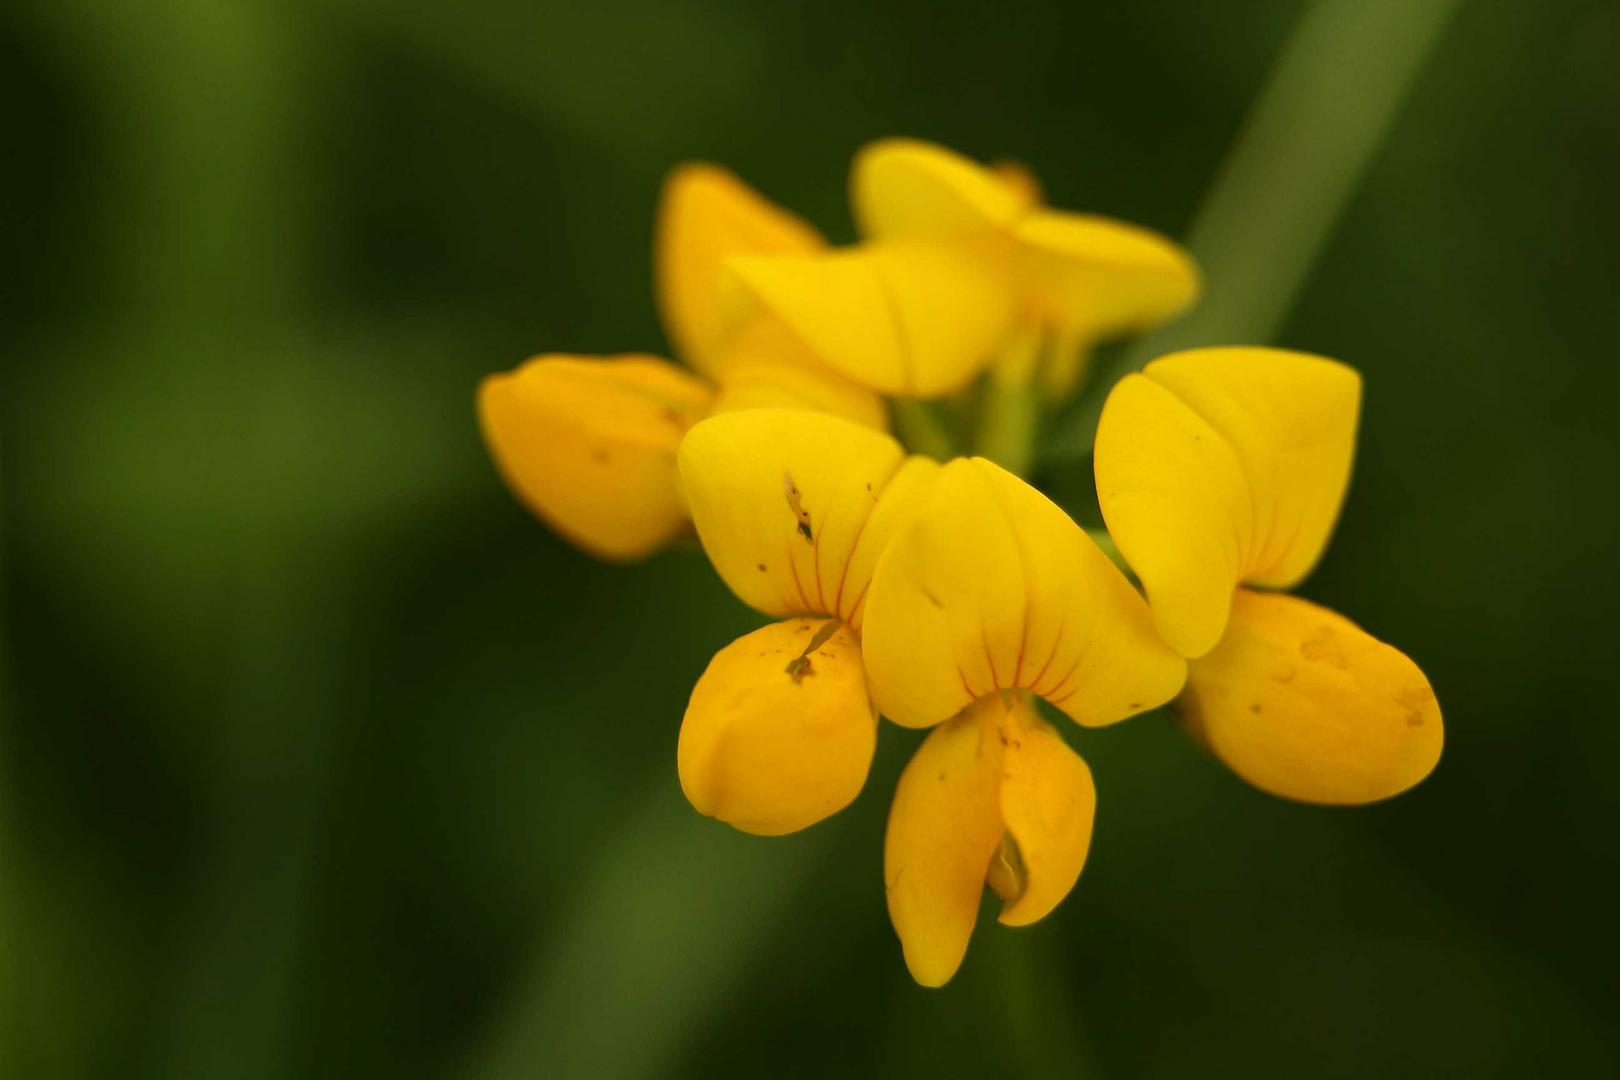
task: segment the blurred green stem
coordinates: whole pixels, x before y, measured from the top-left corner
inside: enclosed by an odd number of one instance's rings
[[[154,978],[153,993],[167,996],[162,1024],[153,1034],[162,1075],[255,1078],[281,1072],[304,907],[334,717],[331,680],[342,630],[332,625],[330,581],[311,573],[316,545],[268,521],[286,462],[267,413],[281,358],[269,346],[301,312],[308,250],[296,193],[309,189],[295,171],[310,156],[295,143],[307,99],[318,92],[292,15],[266,0],[223,4],[200,0],[131,6],[71,0],[36,6],[41,24],[101,95],[94,103],[126,137],[116,145],[103,191],[117,230],[105,243],[118,288],[129,298],[126,338],[150,343],[110,359],[128,365],[153,356],[166,358],[157,376],[181,385],[210,386],[221,355],[242,357],[231,372],[237,438],[217,452],[240,468],[221,471],[216,503],[240,541],[231,550],[236,621],[221,688],[227,709],[209,718],[215,731],[205,865],[190,904],[178,914],[168,982]],[[318,483],[313,469],[299,482]]]
[[[512,1005],[467,1073],[482,1080],[518,1080],[536,1076],[630,1078],[670,1074],[687,1039],[726,998],[827,852],[847,838],[839,818],[792,837],[755,839],[698,815],[687,806],[670,775],[653,784],[640,807],[600,852],[592,872],[570,899],[570,909],[553,922],[557,935],[544,945],[533,969],[524,975]]]
[[[1037,329],[1032,325],[1022,329],[986,375],[975,448],[975,452],[1020,476],[1027,476],[1034,460],[1041,409],[1040,396],[1035,377],[1041,337]]]
[[[1089,456],[1102,403],[1116,379],[1166,352],[1203,345],[1262,344],[1272,340],[1397,118],[1408,93],[1462,0],[1315,0],[1293,30],[1194,220],[1187,243],[1203,270],[1207,288],[1205,299],[1186,319],[1137,341],[1096,368],[1089,390],[1050,441],[1048,452],[1053,459],[1072,460]]]
[[[890,401],[892,418],[896,433],[907,449],[914,453],[922,454],[944,461],[957,454],[957,440],[947,419],[938,403],[906,398],[895,398]]]
[[[996,926],[991,932],[995,938],[981,946],[991,952],[995,970],[995,987],[1002,1010],[1001,1020],[1013,1075],[1082,1077],[1101,1074],[1085,1038],[1083,1022],[1061,971],[1051,962],[1051,953],[1030,929]]]

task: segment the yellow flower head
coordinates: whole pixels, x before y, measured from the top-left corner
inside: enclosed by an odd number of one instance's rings
[[[908,727],[935,727],[899,783],[886,846],[890,911],[914,976],[930,986],[946,982],[961,962],[987,880],[1008,900],[1001,919],[1016,926],[1044,916],[1073,886],[1089,842],[1092,803],[1088,770],[1033,708],[1041,695],[1082,724],[1103,725],[1169,701],[1183,685],[1185,662],[1155,636],[1147,606],[1081,528],[1024,482],[983,459],[958,459],[944,465],[906,454],[891,438],[830,416],[787,410],[758,410],[706,420],[693,428],[679,452],[680,469],[699,536],[719,574],[740,598],[764,613],[788,618],[722,649],[698,682],[682,726],[679,755],[682,785],[695,807],[749,832],[778,833],[804,827],[847,805],[859,792],[871,761],[878,712]]]
[[[1094,464],[1099,501],[1111,535],[1144,586],[1160,634],[1192,662],[1180,709],[1189,729],[1243,778],[1271,793],[1308,802],[1354,804],[1386,798],[1412,786],[1433,770],[1444,742],[1439,708],[1427,679],[1411,660],[1330,610],[1272,591],[1295,587],[1321,557],[1343,500],[1351,467],[1362,383],[1355,371],[1332,360],[1272,348],[1200,349],[1164,357],[1118,383],[1105,404],[1096,440]]]
[[[653,356],[594,358],[548,354],[530,360],[513,371],[488,377],[478,389],[478,410],[485,438],[504,478],[527,506],[569,540],[603,559],[645,558],[689,529],[674,462],[675,451],[687,429],[704,415],[762,406],[791,406],[828,411],[880,429],[888,423],[881,398],[829,369],[775,324],[763,319],[734,319],[725,313],[718,278],[723,261],[740,254],[806,254],[825,245],[810,225],[763,199],[729,172],[712,165],[692,164],[671,172],[660,203],[655,259],[658,302],[669,339],[695,373]]]
[[[1048,915],[1076,884],[1090,845],[1097,796],[1089,768],[1042,713],[1038,698],[1084,727],[1106,726],[1174,700],[1184,729],[1255,786],[1285,797],[1320,803],[1364,803],[1406,790],[1435,767],[1444,735],[1430,683],[1409,659],[1334,613],[1277,591],[1297,586],[1323,552],[1349,482],[1361,379],[1336,361],[1268,348],[1206,349],[1164,357],[1114,386],[1102,411],[1093,458],[1099,502],[1113,541],[1140,581],[1144,596],[1063,511],[1017,476],[984,458],[910,455],[887,431],[882,394],[927,398],[956,392],[994,364],[980,396],[980,448],[1016,466],[1030,459],[1038,378],[1051,398],[1072,390],[1091,344],[1171,318],[1199,294],[1198,270],[1178,245],[1132,225],[1044,208],[1034,178],[1015,166],[986,168],[932,144],[894,138],[865,147],[852,168],[852,197],[863,243],[831,251],[813,230],[714,166],[686,166],[670,176],[661,202],[655,255],[658,302],[670,339],[692,370],[652,357],[539,357],[480,387],[479,414],[495,460],[515,492],[563,535],[604,558],[641,558],[693,527],[716,572],[742,601],[775,620],[719,650],[695,684],[679,732],[680,785],[695,809],[752,834],[802,830],[851,804],[866,783],[882,717],[926,733],[894,791],[883,856],[888,911],[914,979],[938,987],[960,968],[986,887],[1003,899],[999,922],[1020,927]]]
[[[1156,233],[1106,218],[1043,208],[1033,178],[1017,168],[988,169],[935,144],[909,139],[883,139],[864,148],[856,157],[850,184],[854,213],[866,242],[853,248],[827,252],[741,257],[727,263],[744,290],[821,357],[848,377],[889,394],[927,398],[943,396],[963,386],[1022,337],[1033,322],[1049,345],[1043,375],[1050,396],[1061,397],[1073,389],[1089,346],[1098,341],[1149,327],[1185,309],[1201,288],[1196,267],[1182,248]]]

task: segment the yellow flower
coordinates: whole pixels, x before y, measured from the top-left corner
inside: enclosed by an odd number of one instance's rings
[[[697,375],[663,359],[645,355],[599,358],[548,354],[530,360],[511,372],[488,377],[478,389],[478,410],[487,445],[508,485],[534,512],[573,543],[605,559],[634,559],[647,556],[688,530],[688,521],[674,463],[675,451],[690,425],[712,413],[775,405],[827,410],[880,429],[887,423],[882,399],[826,367],[774,322],[728,316],[717,278],[723,261],[741,253],[809,254],[825,244],[808,224],[763,199],[730,173],[711,165],[692,164],[676,169],[666,182],[660,206],[655,255],[658,301],[668,337]]]
[[[958,459],[944,465],[906,454],[891,438],[828,416],[788,410],[759,410],[702,421],[689,432],[678,456],[697,533],[719,574],[740,598],[765,614],[788,617],[723,649],[700,679],[683,722],[678,755],[683,788],[697,809],[750,832],[781,833],[804,827],[847,805],[859,792],[870,764],[879,712],[906,726],[934,728],[899,782],[886,845],[889,909],[914,977],[931,986],[948,980],[962,960],[987,880],[1006,900],[1001,921],[1018,926],[1046,915],[1074,885],[1089,842],[1093,797],[1087,768],[1035,711],[1033,696],[1043,696],[1083,725],[1108,724],[1172,699],[1185,680],[1185,662],[1156,637],[1146,605],[1097,547],[1059,508],[1012,475],[983,459]]]
[[[716,166],[685,165],[665,182],[655,242],[656,298],[669,340],[689,368],[652,356],[540,356],[480,386],[479,419],[496,464],[519,497],[567,538],[603,558],[638,559],[692,529],[727,587],[773,621],[719,649],[693,686],[676,748],[681,788],[695,809],[745,832],[771,836],[801,830],[849,806],[867,782],[881,718],[927,732],[897,782],[883,849],[887,906],[911,976],[928,987],[947,983],[963,963],[986,887],[1002,898],[999,922],[1020,927],[1045,917],[1072,891],[1087,858],[1097,801],[1090,769],[1042,712],[1039,698],[1083,727],[1108,725],[1175,700],[1182,727],[1240,775],[1270,793],[1314,803],[1358,804],[1400,793],[1429,774],[1442,751],[1443,725],[1431,685],[1411,660],[1333,612],[1281,593],[1302,581],[1323,552],[1348,486],[1360,399],[1360,376],[1333,360],[1267,348],[1206,349],[1166,356],[1112,388],[1099,422],[1094,459],[1099,504],[1119,553],[1141,581],[1142,592],[1058,506],[990,459],[911,456],[887,431],[884,395],[936,399],[990,374],[975,390],[977,449],[1018,468],[1029,460],[1041,392],[1054,401],[1074,390],[1093,344],[1163,322],[1195,301],[1202,285],[1191,256],[1163,236],[1117,221],[1045,208],[1036,178],[1017,165],[986,167],[927,142],[887,138],[864,147],[852,165],[851,196],[863,242],[841,250]]]
[[[1109,724],[1169,701],[1183,685],[1186,665],[1155,633],[1146,604],[1084,531],[1039,492],[988,461],[959,459],[943,467],[926,506],[890,544],[872,584],[863,646],[872,695],[882,713],[901,725],[934,728],[902,776],[891,812],[885,855],[888,907],[913,977],[925,985],[940,986],[958,970],[976,919],[982,887],[987,883],[1006,900],[999,920],[1021,926],[1043,917],[1069,892],[1086,856],[1094,798],[1087,768],[1037,712],[1032,699],[1040,696],[1085,727]]]
[[[1349,480],[1360,399],[1360,378],[1351,368],[1324,358],[1272,348],[1198,349],[1161,358],[1117,384],[1105,405],[1095,443],[1095,475],[1101,508],[1113,539],[1143,584],[1159,631],[1191,664],[1179,708],[1189,731],[1248,782],[1275,795],[1313,803],[1359,804],[1395,795],[1422,780],[1437,763],[1443,743],[1442,717],[1428,680],[1410,659],[1330,610],[1274,591],[1294,588],[1317,562],[1328,540]]]
[[[838,251],[736,258],[727,265],[753,299],[846,376],[889,394],[928,398],[955,392],[1009,350],[1019,355],[1032,327],[1046,346],[1043,380],[1051,397],[1062,397],[1073,388],[1092,343],[1157,324],[1193,303],[1201,287],[1195,264],[1179,246],[1156,233],[1106,218],[1045,209],[1033,178],[1018,168],[988,169],[937,145],[910,139],[884,139],[865,147],[856,157],[851,178],[852,203],[865,243]]]
[[[860,640],[872,577],[891,536],[915,514],[940,468],[928,458],[908,457],[891,437],[840,419],[801,410],[758,409],[711,418],[694,426],[679,450],[679,468],[698,536],[718,574],[745,604],[783,620],[738,639],[715,656],[694,691],[681,728],[677,758],[683,789],[696,809],[751,833],[780,834],[806,827],[849,804],[862,788],[875,745],[877,714],[868,694]]]

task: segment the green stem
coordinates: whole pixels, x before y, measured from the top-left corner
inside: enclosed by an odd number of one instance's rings
[[[993,371],[986,380],[975,451],[1019,476],[1027,476],[1034,460],[1040,413],[1040,396],[1033,379],[1005,375]]]
[[[1052,961],[1052,952],[1031,930],[996,926],[991,932],[995,937],[983,944],[994,970],[994,985],[1002,1008],[1001,1025],[1007,1043],[1009,1072],[1019,1075],[1084,1077],[1101,1073],[1087,1041],[1080,1010],[1076,1008],[1060,969]]]
[[[1041,352],[1047,341],[1042,328],[1032,321],[1015,334],[990,368],[985,379],[975,448],[976,452],[1020,476],[1027,476],[1034,460],[1041,410],[1041,398],[1036,376]]]
[[[785,917],[794,898],[828,849],[852,839],[842,820],[825,821],[801,836],[753,840],[694,813],[669,778],[653,785],[639,809],[601,849],[594,868],[572,897],[569,912],[555,920],[556,933],[537,955],[509,1009],[470,1064],[469,1075],[484,1080],[552,1075],[621,1078],[667,1075],[685,1044],[744,974],[748,960]],[[649,887],[658,891],[656,903],[646,900]]]
[[[957,439],[940,406],[936,403],[904,398],[895,398],[890,401],[892,418],[896,433],[902,442],[910,451],[944,461],[956,456],[958,451]]]
[[[1074,460],[1089,456],[1103,402],[1116,379],[1166,352],[1197,346],[1272,341],[1397,118],[1400,108],[1461,0],[1317,0],[1299,20],[1196,216],[1187,243],[1205,273],[1207,297],[1187,319],[1141,339],[1099,366],[1088,391],[1047,448],[1053,459]]]

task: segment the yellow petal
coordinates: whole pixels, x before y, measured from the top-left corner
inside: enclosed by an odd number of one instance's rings
[[[841,615],[859,630],[864,626],[866,604],[875,570],[892,540],[906,530],[924,509],[942,468],[938,461],[919,455],[907,457],[882,491],[878,501],[853,547],[841,577],[835,607]]]
[[[1254,499],[1255,525],[1241,573],[1245,583],[1289,589],[1303,579],[1319,558],[1332,531],[1348,485],[1360,405],[1361,379],[1352,368],[1327,358],[1285,350],[1257,348],[1200,349],[1167,356],[1149,364],[1143,373],[1167,388],[1204,418],[1234,451],[1244,468]]]
[[[1342,502],[1350,471],[1361,384],[1354,370],[1324,358],[1274,349],[1222,348],[1178,353],[1155,362],[1116,386],[1104,408],[1094,452],[1099,501],[1111,534],[1143,583],[1162,634],[1185,656],[1201,656],[1221,638],[1233,585],[1243,582],[1283,588],[1297,583],[1321,555]]]
[[[769,202],[727,170],[709,164],[688,164],[675,169],[666,180],[658,214],[655,248],[656,293],[666,330],[679,354],[696,369],[718,376],[717,360],[728,327],[716,286],[722,262],[733,255],[807,253],[824,245],[818,233],[799,218]]]
[[[1225,627],[1232,594],[1241,573],[1253,520],[1248,482],[1235,455],[1206,422],[1167,389],[1143,375],[1129,375],[1115,385],[1104,405],[1095,441],[1094,468],[1099,503],[1111,536],[1144,586],[1158,630],[1166,642],[1185,656],[1199,656],[1213,647]]]
[[[1001,814],[1009,840],[1002,847],[1016,863],[1016,895],[998,889],[1006,900],[998,920],[1005,925],[1025,926],[1046,916],[1070,892],[1084,865],[1092,834],[1096,797],[1089,767],[1039,714],[1030,698],[1018,694],[1002,727],[1007,739],[1002,763]]]
[[[546,355],[526,362],[514,371],[487,377],[478,390],[478,411],[485,440],[504,478],[521,500],[562,535],[593,554],[610,559],[633,559],[649,555],[686,529],[687,516],[679,489],[674,456],[685,432],[709,407],[710,390],[699,380],[666,361],[642,356],[601,359]]]
[[[1184,310],[1197,298],[1202,284],[1195,263],[1183,248],[1156,232],[1104,217],[1055,211],[1038,211],[1022,217],[1013,231],[1022,248],[1022,267],[1033,302],[1045,319],[1064,332],[1083,335],[1093,342],[1148,328]]]
[[[887,138],[866,145],[856,156],[851,175],[851,197],[857,224],[863,235],[872,238],[935,238],[965,231],[1004,227],[1032,205],[1039,190],[1032,185],[1009,182],[1007,178],[941,146],[915,139]]]
[[[775,320],[755,320],[732,337],[723,350],[721,386],[712,410],[716,413],[763,407],[801,408],[833,414],[881,431],[888,430],[888,412],[882,397],[819,362]]]
[[[1275,795],[1312,803],[1361,804],[1396,795],[1422,780],[1436,765],[1443,746],[1443,725],[1437,701],[1426,677],[1410,659],[1332,611],[1293,597],[1238,590],[1229,627],[1218,648],[1190,665],[1188,687],[1179,704],[1186,722],[1219,758],[1250,783]]]
[[[976,920],[988,867],[1004,833],[999,802],[1002,745],[994,711],[1005,709],[999,699],[987,699],[977,707],[934,729],[914,754],[898,782],[888,821],[884,859],[888,909],[912,976],[922,985],[938,987],[948,981],[960,966]]]
[[[957,459],[942,469],[916,519],[890,541],[873,578],[862,631],[873,699],[883,714],[906,726],[926,726],[940,722],[981,697],[1023,687],[1046,698],[1082,725],[1105,725],[1170,700],[1184,683],[1185,665],[1155,634],[1146,605],[1092,540],[1053,503],[1013,475],[983,459]]]
[[[827,613],[849,620],[863,602],[874,557],[856,558],[880,499],[906,458],[901,446],[888,436],[829,415],[791,409],[754,409],[712,417],[693,427],[679,451],[679,466],[694,524],[715,570],[740,599],[766,614]]]
[[[1004,272],[1007,255],[991,244],[897,242],[866,245],[821,255],[794,257],[740,257],[726,264],[737,282],[762,310],[779,321],[820,360],[856,382],[887,394],[927,398],[943,396],[961,388],[986,365],[1010,326],[1014,299]]]
[[[678,739],[678,769],[683,790],[695,809],[752,834],[779,835],[807,827],[850,804],[863,786],[875,748],[877,717],[867,696],[858,639],[847,626],[825,621],[796,619],[775,623],[740,638],[716,654],[693,691]]]

